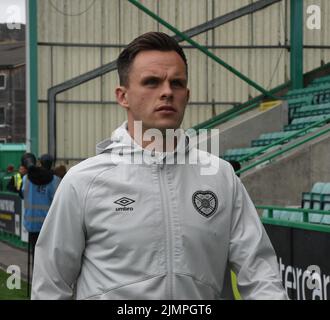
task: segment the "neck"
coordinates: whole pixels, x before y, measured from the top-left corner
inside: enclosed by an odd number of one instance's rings
[[[128,132],[134,141],[138,144],[144,149],[149,150],[154,150],[157,152],[172,152],[176,149],[178,137],[173,134],[175,130],[170,130],[167,133],[166,129],[146,128],[143,125],[141,121],[136,121],[132,124],[128,123]]]

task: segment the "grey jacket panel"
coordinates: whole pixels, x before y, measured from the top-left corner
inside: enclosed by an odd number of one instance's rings
[[[280,280],[278,266],[273,249],[252,203],[243,186],[227,162],[195,149],[184,146],[177,153],[196,156],[199,160],[196,164],[163,164],[161,160],[165,155],[159,154],[153,157],[131,140],[124,126],[115,131],[110,141],[103,142],[102,153],[79,164],[71,169],[61,182],[37,242],[32,289],[32,299],[157,299],[220,299],[223,290],[225,270],[228,265],[237,272],[239,289],[244,299],[287,299]],[[131,157],[143,154],[150,160],[150,164],[130,164]],[[207,159],[216,173],[207,175],[200,172]]]

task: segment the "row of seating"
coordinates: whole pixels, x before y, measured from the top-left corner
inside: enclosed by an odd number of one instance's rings
[[[324,83],[322,82],[315,86],[309,86],[305,88],[299,89],[290,90],[287,94],[286,96],[288,99],[304,97],[308,95],[316,96],[317,95],[323,95],[329,92],[330,88],[330,83],[326,82]]]
[[[236,161],[241,158],[247,156],[245,155],[251,154],[260,150],[262,148],[260,147],[252,147],[248,148],[241,148],[231,149],[227,150],[225,154],[224,159],[228,161],[234,160]]]
[[[301,208],[306,209],[321,210],[326,211],[330,211],[330,182],[316,182],[313,186],[310,192],[303,192],[302,197],[302,201]],[[273,210],[273,218],[283,220],[294,221],[299,222],[303,222],[303,212],[297,212],[282,210]],[[308,213],[308,222],[316,224],[326,224],[330,225],[330,215],[319,213]],[[269,217],[269,211],[264,209],[263,213],[263,217]]]
[[[283,131],[277,132],[273,132],[261,134],[258,138],[251,141],[251,147],[244,148],[230,149],[224,153],[223,158],[228,161],[233,160],[238,161],[249,154],[254,152],[258,149],[285,138],[288,138],[280,142],[281,144],[286,143],[293,138],[291,136],[298,131],[317,122],[323,121],[330,122],[330,75],[316,80],[313,82],[313,86],[302,89],[294,90],[290,91],[287,95],[287,99],[289,110],[289,124],[283,127]],[[317,130],[317,128],[313,128],[307,132],[311,132]],[[321,99],[327,102],[318,103]],[[301,136],[300,134],[294,138]]]
[[[330,83],[330,75],[326,75],[328,76],[319,77],[321,78],[314,79],[310,85],[311,86],[317,86],[322,83]]]
[[[254,147],[265,146],[275,142],[281,139],[287,138],[298,131],[299,130],[295,131],[293,130],[289,132],[288,131],[274,132],[261,134],[258,139],[254,140],[253,139],[251,143],[252,147]],[[287,140],[284,140],[283,143],[287,142]]]
[[[303,192],[302,197],[302,208],[315,209],[319,210],[323,210],[325,206],[326,205],[330,203],[330,183],[320,182],[316,182],[313,186],[310,192]]]
[[[313,96],[311,95],[307,95],[302,97],[296,98],[292,98],[287,100],[288,104],[289,122],[293,119],[296,113],[301,107],[308,106],[312,105],[313,100]]]
[[[298,212],[282,210],[273,210],[273,218],[279,220],[283,220],[295,222],[303,222],[303,212]],[[330,215],[312,213],[308,213],[308,219],[309,223],[330,225]],[[268,218],[269,218],[269,210],[264,210],[262,216]],[[330,202],[327,206],[326,211],[330,211]]]
[[[294,114],[294,118],[300,118],[312,116],[323,115],[330,115],[330,103],[325,103],[327,104],[313,105],[308,105],[300,107]]]
[[[313,116],[298,118],[294,118],[290,125],[285,125],[284,127],[284,131],[300,130],[317,122],[324,121],[330,122],[330,115],[324,114],[323,115]]]

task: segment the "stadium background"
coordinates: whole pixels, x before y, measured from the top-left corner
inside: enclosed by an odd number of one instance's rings
[[[307,298],[327,298],[327,284],[330,280],[330,267],[324,259],[330,244],[328,214],[330,171],[329,95],[330,53],[330,2],[325,0],[144,0],[139,2],[158,16],[182,32],[205,29],[208,30],[191,38],[264,89],[262,93],[206,55],[186,41],[182,41],[188,60],[191,97],[183,123],[183,128],[218,128],[220,132],[220,156],[228,160],[240,160],[242,167],[241,178],[258,209],[276,250],[283,263],[283,280],[292,298],[303,298],[297,289],[298,279],[293,270],[301,270],[303,275],[309,265],[319,265],[322,271],[322,296],[315,289]],[[135,6],[132,0],[34,0],[28,2],[28,98],[27,137],[27,148],[38,154],[49,152],[56,156],[57,164],[64,164],[68,167],[95,154],[95,144],[107,137],[125,120],[125,113],[115,102],[114,89],[118,83],[116,71],[104,72],[104,68],[114,61],[122,49],[135,37],[147,31],[162,31],[174,36],[176,34]],[[296,125],[294,121],[298,108],[325,105],[320,114],[325,120],[311,128],[320,118]],[[311,29],[307,27],[308,9],[311,5],[320,7],[321,29]],[[308,128],[304,132],[285,140],[273,136],[266,139],[260,135],[283,132],[286,127],[289,134]],[[276,143],[273,147],[260,152],[252,147],[252,141],[268,140],[267,144]],[[314,240],[318,253],[311,247],[309,252],[304,243],[298,243],[295,237],[303,241]],[[305,260],[294,256],[305,248]],[[315,111],[307,111],[308,118]]]
[[[121,50],[135,37],[147,31],[156,30],[173,33],[127,1],[117,0],[77,0],[69,1],[54,0],[50,1],[37,1],[37,38],[38,82],[39,152],[47,152],[47,89],[115,60]],[[274,88],[290,79],[290,53],[287,47],[290,42],[290,1],[276,1],[264,9],[231,21],[207,32],[194,37],[197,42],[209,48],[213,53],[266,89]],[[94,154],[96,142],[108,137],[115,128],[125,120],[125,112],[115,103],[114,88],[118,84],[116,72],[112,72],[67,91],[57,96],[57,157],[64,160],[83,159]],[[189,80],[192,95],[182,126],[187,129],[260,94],[259,92],[187,43],[183,42],[190,67]],[[140,3],[180,30],[184,31],[223,15],[234,12],[245,6],[259,1],[241,0],[230,1],[218,0],[171,0],[163,1],[147,0]],[[329,1],[322,1],[304,0],[304,21],[306,21],[306,8],[313,3],[321,5],[322,30],[309,30],[304,22],[304,46],[317,46],[304,49],[303,72],[311,71],[330,60],[330,47],[324,48],[329,38]]]

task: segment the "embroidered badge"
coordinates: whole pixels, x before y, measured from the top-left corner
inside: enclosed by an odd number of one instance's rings
[[[217,197],[214,192],[208,191],[197,191],[193,194],[192,199],[192,201],[195,208],[200,214],[208,218],[213,215],[216,211],[218,206],[218,201]]]

